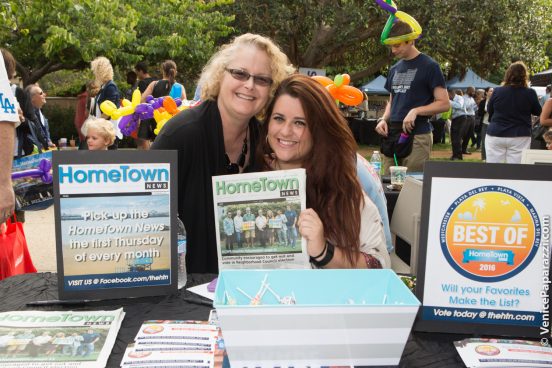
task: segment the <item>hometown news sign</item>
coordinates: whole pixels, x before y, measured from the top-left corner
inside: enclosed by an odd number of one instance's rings
[[[168,151],[81,151],[75,152],[64,151],[53,154],[57,253],[58,257],[58,285],[60,298],[83,299],[114,298],[163,294],[176,291],[176,224],[176,153]]]
[[[550,334],[549,314],[550,256],[550,215],[552,211],[552,197],[549,193],[552,179],[552,171],[538,165],[430,163],[425,165],[420,250],[420,263],[417,295],[424,303],[415,329],[419,330],[537,337],[548,341]]]

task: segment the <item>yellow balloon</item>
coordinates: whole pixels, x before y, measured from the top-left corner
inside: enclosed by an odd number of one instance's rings
[[[398,11],[393,15],[400,20],[406,23],[412,28],[413,32],[400,36],[390,37],[384,40],[384,44],[389,45],[399,44],[399,43],[412,40],[418,39],[422,32],[422,28],[419,24],[413,17],[406,13],[401,11]]]
[[[139,88],[135,89],[132,95],[132,99],[131,100],[132,106],[136,107],[141,101],[141,94]]]
[[[104,100],[100,105],[100,110],[105,114],[109,116],[111,116],[117,109],[116,105],[111,101],[109,100]]]

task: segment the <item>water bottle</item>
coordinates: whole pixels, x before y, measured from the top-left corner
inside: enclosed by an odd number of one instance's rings
[[[372,166],[377,173],[377,174],[381,176],[382,160],[381,156],[379,152],[380,151],[374,151],[370,159],[370,162]]]
[[[177,252],[178,256],[178,278],[177,276],[178,284],[178,289],[183,288],[186,284],[187,280],[186,265],[185,259],[186,253],[186,232],[185,227],[181,220],[177,216],[177,238],[178,248]]]

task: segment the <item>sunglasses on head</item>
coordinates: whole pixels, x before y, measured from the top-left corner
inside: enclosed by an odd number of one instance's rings
[[[264,87],[272,85],[273,81],[271,78],[264,76],[253,75],[244,70],[238,69],[226,68],[225,70],[235,79],[243,82],[247,81],[251,78],[253,78],[254,83],[259,86],[263,86]]]

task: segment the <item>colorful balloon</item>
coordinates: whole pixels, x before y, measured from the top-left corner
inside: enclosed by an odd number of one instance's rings
[[[325,87],[336,102],[340,102],[346,105],[351,106],[355,106],[361,103],[364,97],[361,91],[354,87],[349,85],[350,81],[350,75],[346,74],[339,74],[335,76],[333,81],[327,77],[313,76],[312,78],[316,80],[320,83]]]
[[[390,13],[390,15],[385,25],[380,38],[380,43],[387,45],[394,45],[403,42],[418,39],[422,33],[422,29],[420,25],[413,17],[406,13],[398,10],[396,4],[391,0],[376,0],[376,2],[381,8]],[[411,33],[399,36],[389,37],[389,34],[393,25],[398,19],[408,24],[412,29]]]
[[[52,175],[50,172],[52,167],[52,163],[47,159],[40,159],[39,166],[35,169],[26,170],[15,172],[11,174],[11,180],[19,179],[27,177],[39,177],[43,182],[47,184],[52,183],[53,179]]]
[[[310,77],[314,79],[325,87],[328,85],[332,84],[335,82],[329,78],[325,76],[311,76],[313,77]]]

